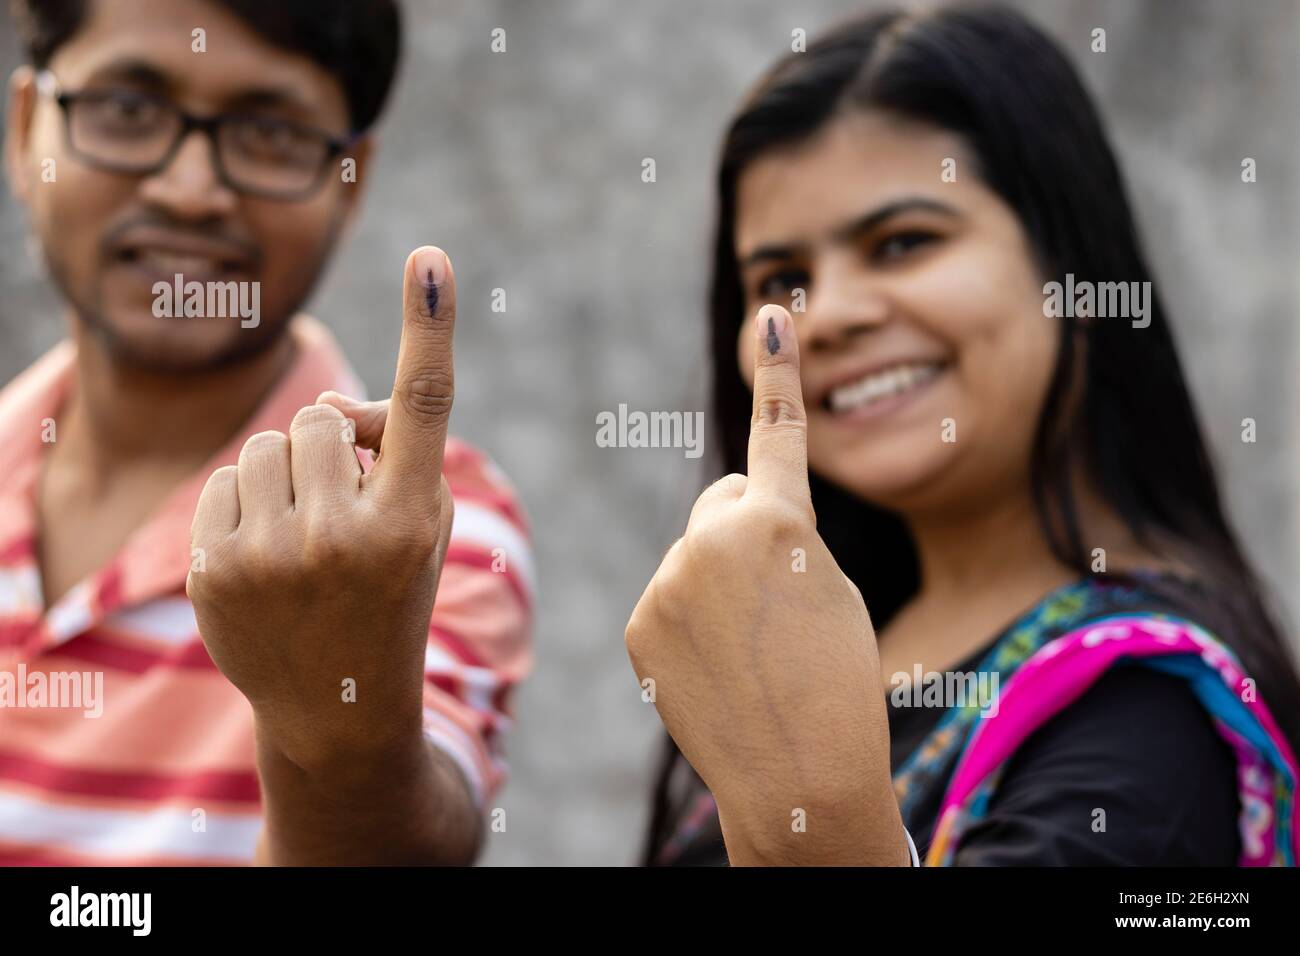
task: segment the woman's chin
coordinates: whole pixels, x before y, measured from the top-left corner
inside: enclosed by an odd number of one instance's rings
[[[937,449],[913,447],[909,450],[886,450],[865,449],[860,453],[837,458],[834,468],[820,468],[810,462],[812,469],[830,481],[857,497],[879,507],[905,511],[927,496],[926,490],[937,485],[942,475],[951,466],[950,455],[936,453]]]

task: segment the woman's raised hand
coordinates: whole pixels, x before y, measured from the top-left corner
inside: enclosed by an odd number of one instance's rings
[[[754,332],[758,339],[747,477],[732,473],[712,485],[697,499],[684,534],[667,553],[632,614],[625,636],[633,666],[677,745],[715,795],[731,863],[908,865],[909,855],[890,781],[888,730],[874,631],[859,590],[845,577],[817,533],[808,480],[805,415],[794,323],[784,308],[768,304],[758,311]]]

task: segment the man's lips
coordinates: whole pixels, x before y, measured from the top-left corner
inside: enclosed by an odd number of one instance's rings
[[[179,273],[187,279],[217,278],[252,272],[257,258],[241,245],[190,234],[159,231],[130,233],[113,243],[110,251],[113,262],[124,264],[152,276],[171,277]]]

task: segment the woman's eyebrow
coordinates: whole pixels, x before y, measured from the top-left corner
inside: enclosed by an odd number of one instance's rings
[[[956,208],[938,200],[927,197],[913,196],[894,200],[855,218],[831,231],[832,242],[840,243],[851,242],[896,216],[907,212],[922,211],[935,213],[957,219],[964,215]],[[743,270],[764,261],[789,259],[808,249],[808,243],[799,242],[786,244],[776,243],[762,245],[741,258],[740,265]]]
[[[743,257],[740,262],[740,266],[743,270],[765,261],[790,259],[803,250],[807,250],[807,245],[802,243],[784,245],[778,244],[768,244],[757,248]]]
[[[961,212],[948,204],[928,197],[914,196],[891,201],[833,230],[832,237],[835,242],[848,242],[878,227],[891,218],[907,212],[920,211],[935,213],[953,218],[962,218]]]

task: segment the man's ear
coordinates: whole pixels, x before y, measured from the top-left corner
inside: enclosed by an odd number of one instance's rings
[[[366,133],[349,147],[340,163],[350,160],[354,163],[351,173],[344,181],[345,198],[346,208],[343,225],[344,230],[350,229],[360,210],[362,192],[368,180],[368,171],[376,146],[376,139],[374,133]],[[340,175],[344,169],[340,165]]]
[[[25,64],[14,70],[9,79],[7,90],[7,117],[4,134],[4,166],[12,195],[23,205],[27,205],[29,188],[28,173],[25,162],[30,136],[32,120],[38,98],[34,70]]]

